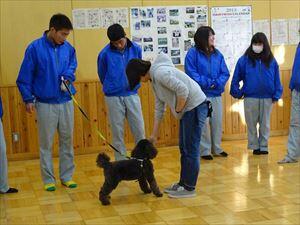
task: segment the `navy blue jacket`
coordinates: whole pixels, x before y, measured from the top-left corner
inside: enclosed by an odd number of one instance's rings
[[[99,54],[97,59],[98,75],[101,82],[103,86],[103,91],[106,96],[127,96],[137,94],[137,90],[139,89],[140,85],[138,85],[134,90],[130,91],[126,73],[126,67],[129,61],[134,58],[142,58],[141,48],[135,43],[127,39],[127,44],[123,52],[120,51],[110,44],[106,45]]]
[[[224,91],[225,85],[229,78],[230,74],[226,65],[223,55],[216,48],[210,56],[207,56],[204,52],[193,47],[188,52],[185,59],[185,72],[194,80],[198,83],[203,91],[207,97],[215,97],[220,96]]]
[[[66,41],[60,45],[56,45],[48,39],[45,32],[42,37],[32,42],[27,48],[25,54],[19,73],[18,77],[16,82],[23,99],[25,103],[33,102],[35,100],[40,102],[54,104],[63,103],[69,101],[71,98],[67,92],[62,91],[60,87],[61,83],[61,77],[72,82],[76,80],[74,75],[77,65],[75,49]],[[75,91],[72,84],[71,89],[74,95]]]
[[[295,57],[292,72],[292,76],[290,82],[289,88],[292,90],[296,89],[299,93],[300,91],[300,43],[299,43],[297,48]]]
[[[272,60],[268,68],[261,60],[257,60],[254,67],[252,62],[248,56],[243,55],[238,61],[236,66],[231,84],[230,93],[234,98],[250,97],[251,98],[272,98],[273,101],[277,101],[281,97],[283,89],[280,80],[279,71],[279,67],[275,59]],[[243,86],[240,88],[239,82],[243,80]]]

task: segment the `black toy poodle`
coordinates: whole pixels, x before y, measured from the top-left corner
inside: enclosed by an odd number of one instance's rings
[[[100,190],[99,195],[99,199],[103,205],[110,205],[110,193],[116,188],[120,181],[125,180],[138,180],[140,188],[145,194],[153,192],[157,197],[162,197],[163,195],[159,189],[156,182],[154,175],[154,171],[153,166],[151,159],[155,158],[157,154],[157,150],[154,146],[150,141],[146,139],[141,139],[131,153],[131,159],[111,162],[109,156],[104,153],[99,153],[96,161],[98,166],[104,169],[104,173],[105,179],[104,183]]]

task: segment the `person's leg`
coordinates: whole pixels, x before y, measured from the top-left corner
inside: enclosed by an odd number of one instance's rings
[[[72,181],[75,166],[74,163],[74,156],[73,141],[74,119],[74,108],[73,103],[74,102],[70,101],[63,104],[60,104],[59,107],[60,112],[59,113],[58,131],[59,137],[59,167],[60,179],[64,184],[67,182]],[[73,185],[66,185],[72,188],[78,186],[74,183]]]
[[[4,135],[2,121],[0,117],[0,194],[17,193],[18,191],[18,189],[14,188],[8,186],[8,180],[7,163],[6,148],[6,144]]]
[[[212,147],[212,152],[217,155],[223,156],[227,156],[227,152],[226,154],[221,147],[222,129],[222,109],[223,111],[222,104],[222,97],[213,97],[215,98],[211,98],[211,101],[213,109],[211,121],[211,133],[212,141],[211,139]]]
[[[0,120],[0,192],[3,193],[7,192],[9,190],[8,181],[7,163],[6,148],[6,144],[4,136],[3,127],[1,119]]]
[[[59,112],[57,104],[48,104],[37,102],[36,105],[37,117],[38,131],[39,135],[40,155],[40,159],[41,173],[44,184],[55,184],[55,178],[53,170],[52,153],[52,147],[54,135],[58,125],[58,120]]]
[[[257,133],[257,125],[259,117],[259,99],[253,98],[245,98],[244,101],[244,106],[245,118],[247,126],[248,144],[248,149],[258,150],[259,149],[259,145]]]
[[[291,114],[289,132],[287,148],[287,154],[284,159],[278,162],[279,163],[292,163],[297,162],[297,158],[299,158],[300,154],[300,92],[293,90],[292,93]]]
[[[260,99],[259,108],[259,148],[261,153],[266,154],[268,153],[268,141],[270,133],[270,120],[272,108],[272,99]]]
[[[124,129],[125,109],[125,104],[123,98],[124,97],[105,97],[106,102],[108,107],[109,117],[112,134],[112,144],[117,150],[121,152],[121,154],[117,153],[119,152],[114,152],[115,158],[115,160],[121,160],[126,159],[126,149],[124,141]]]
[[[138,95],[136,94],[137,95],[133,95],[125,97],[124,99],[126,107],[126,115],[130,129],[135,139],[135,143],[137,144],[140,140],[145,138],[144,122],[140,99]]]
[[[211,155],[211,118],[206,118],[201,135],[200,148],[200,153],[202,158],[206,159],[207,156],[207,159],[213,159]]]
[[[202,129],[200,145],[200,154],[203,159],[206,159],[210,160],[214,158],[211,155],[212,151],[211,153],[212,146],[211,141],[211,118],[206,118],[205,123]],[[207,98],[207,100],[211,101],[211,98]]]
[[[181,156],[181,168],[180,181],[179,183],[181,187],[178,188],[176,192],[169,193],[169,197],[177,198],[186,197],[191,197],[195,196],[195,191],[194,191],[197,181],[200,166],[200,162],[199,155],[200,157],[199,145],[201,137],[201,130],[204,125],[207,115],[207,104],[205,103],[200,105],[194,109],[184,114],[180,121],[180,141],[179,145]]]

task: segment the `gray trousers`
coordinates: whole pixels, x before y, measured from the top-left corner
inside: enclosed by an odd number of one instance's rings
[[[4,136],[2,121],[0,118],[0,192],[4,193],[4,192],[8,191],[9,187],[8,185],[7,164],[6,148],[6,144]]]
[[[222,98],[221,96],[219,97],[208,97],[207,100],[209,100],[212,104],[213,111],[212,113],[212,117],[206,119],[206,122],[203,128],[201,137],[200,146],[200,150],[201,156],[209,155],[212,153],[219,154],[223,151],[220,145],[221,144],[222,132]]]
[[[116,96],[108,97],[106,95],[105,99],[108,107],[110,123],[112,134],[112,145],[122,153],[122,155],[116,152],[115,153],[115,160],[121,160],[125,159],[126,151],[124,140],[124,127],[125,117],[127,120],[130,128],[135,140],[135,143],[145,138],[144,123],[141,105],[140,99],[137,94],[133,95],[121,97],[114,97]]]
[[[293,90],[292,93],[291,115],[290,119],[290,123],[288,141],[288,149],[287,156],[291,159],[296,160],[300,155],[300,92]]]
[[[42,178],[45,184],[51,183],[55,183],[55,178],[53,170],[52,153],[52,148],[55,131],[58,130],[59,140],[59,173],[60,179],[63,183],[72,179],[73,173],[75,168],[74,163],[73,137],[74,117],[74,108],[73,103],[74,102],[70,101],[62,104],[48,104],[37,102],[36,105],[38,126],[39,134],[40,156],[40,162]]]
[[[259,149],[262,151],[268,151],[268,141],[270,133],[270,119],[272,108],[272,98],[265,99],[253,98],[244,98],[244,106],[245,118],[247,126],[248,144],[248,149]],[[259,132],[257,135],[257,124],[259,124]]]

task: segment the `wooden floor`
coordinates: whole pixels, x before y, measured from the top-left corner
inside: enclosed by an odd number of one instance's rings
[[[287,137],[270,138],[270,155],[253,156],[251,151],[246,149],[246,141],[232,141],[223,142],[222,145],[229,154],[229,158],[216,158],[212,161],[201,161],[201,170],[197,185],[197,197],[189,199],[169,199],[166,194],[161,198],[157,198],[151,194],[147,195],[142,194],[136,182],[122,182],[112,194],[112,205],[103,207],[98,200],[98,190],[103,181],[102,170],[96,167],[95,162],[96,154],[76,156],[76,172],[74,178],[80,186],[74,190],[67,189],[59,184],[56,192],[50,193],[43,190],[41,180],[38,160],[9,162],[9,176],[10,186],[20,188],[19,194],[0,195],[0,224],[103,224],[107,225],[112,224],[300,224],[300,164],[277,165],[277,161],[285,156]],[[162,189],[177,180],[179,172],[179,158],[178,147],[170,147],[168,148],[160,148],[158,158],[154,160],[156,177],[159,185]],[[55,158],[55,169],[57,174],[58,160]]]

